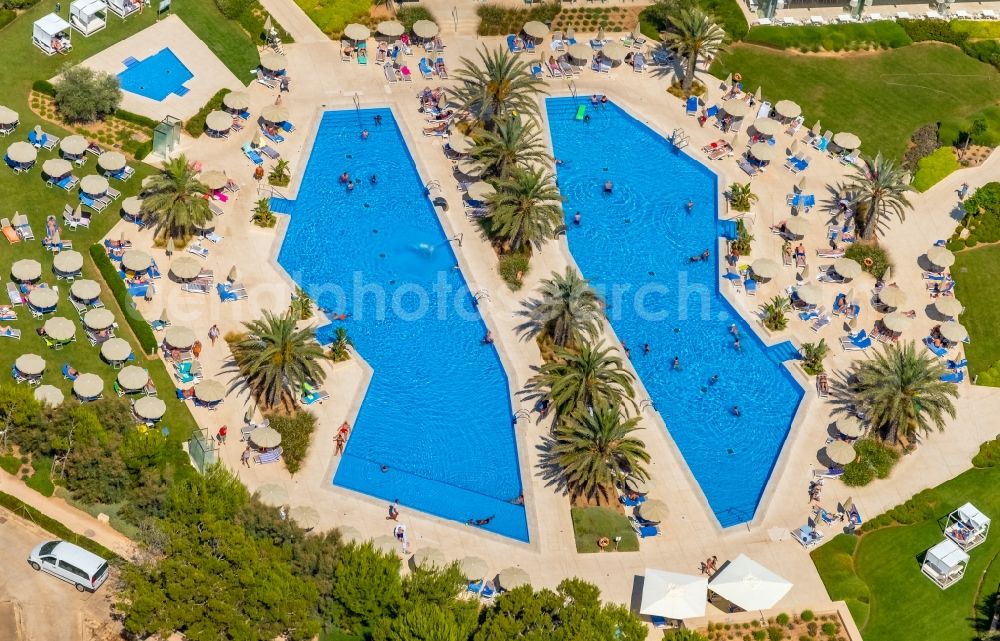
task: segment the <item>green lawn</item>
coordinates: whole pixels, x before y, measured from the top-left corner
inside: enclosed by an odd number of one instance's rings
[[[812,552],[812,558],[832,599],[846,601],[866,641],[898,641],[904,639],[932,639],[936,641],[973,641],[978,629],[992,612],[990,602],[1000,580],[1000,537],[993,532],[985,543],[971,551],[971,560],[964,577],[956,584],[943,591],[921,573],[920,565],[925,551],[942,540],[942,521],[950,511],[969,501],[994,518],[1000,517],[1000,467],[971,470],[914,498],[913,503],[928,507],[929,516],[909,525],[885,527],[858,537],[841,535]]]
[[[296,3],[324,33],[333,38],[338,38],[347,24],[354,22],[365,22],[373,0],[295,0]]]
[[[637,535],[632,529],[626,516],[614,508],[594,507],[583,508],[575,507],[570,510],[574,529],[577,551],[581,553],[590,553],[602,551],[596,542],[603,537],[607,537],[611,543],[607,549],[611,551],[615,550],[614,537],[622,537],[617,547],[618,551],[626,552],[637,551],[639,547]]]
[[[720,78],[735,72],[742,73],[744,86],[752,90],[761,84],[766,100],[792,99],[802,105],[808,127],[819,118],[824,130],[851,131],[861,136],[863,153],[872,154],[880,150],[887,155],[901,158],[911,134],[920,126],[946,119],[963,118],[997,102],[1000,97],[1000,73],[993,67],[970,58],[958,49],[947,45],[926,43],[887,51],[841,56],[819,56],[789,53],[747,44],[735,44],[712,65],[712,73]]]
[[[987,370],[1000,360],[1000,334],[997,330],[1000,325],[1000,307],[997,303],[996,276],[1000,271],[1000,245],[982,245],[956,252],[956,262],[950,270],[956,281],[956,296],[966,308],[960,319],[969,331],[971,341],[963,347],[969,362],[969,373],[974,376]]]
[[[913,178],[913,186],[917,191],[924,192],[944,178],[961,167],[953,149],[949,147],[940,147],[934,152],[918,161],[916,171]]]

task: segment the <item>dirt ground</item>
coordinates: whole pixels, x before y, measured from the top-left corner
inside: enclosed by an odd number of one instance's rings
[[[5,641],[93,641],[112,638],[117,628],[110,618],[111,588],[115,579],[114,573],[97,593],[78,593],[73,586],[50,575],[34,571],[28,564],[26,559],[31,549],[41,541],[55,538],[51,534],[32,524],[0,509],[0,582],[0,640]]]

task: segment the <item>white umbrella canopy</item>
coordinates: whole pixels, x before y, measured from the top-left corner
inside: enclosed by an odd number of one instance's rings
[[[37,261],[33,259],[22,259],[13,263],[11,270],[11,274],[14,280],[23,281],[34,281],[41,277],[41,264]]]
[[[854,260],[847,257],[836,259],[833,264],[833,269],[842,277],[849,280],[855,278],[861,274],[863,270],[861,264]]]
[[[644,615],[680,619],[702,617],[705,613],[707,599],[708,577],[683,574],[647,568],[645,571],[639,612]]]
[[[760,258],[751,263],[751,269],[755,275],[767,279],[777,276],[780,270],[780,266],[774,261],[768,258]]]
[[[234,91],[225,95],[223,99],[223,105],[229,109],[236,111],[241,111],[249,108],[250,102],[250,97],[247,92],[239,91]]]
[[[478,580],[484,577],[488,569],[488,565],[485,560],[475,556],[468,556],[458,560],[459,567],[466,579],[473,580]]]
[[[19,356],[15,361],[15,367],[18,372],[26,376],[39,376],[44,372],[46,365],[45,360],[36,354],[31,353],[27,353]]]
[[[346,26],[343,31],[344,36],[351,40],[357,41],[366,40],[370,35],[370,30],[362,24],[352,23]]]
[[[857,455],[852,444],[838,440],[826,445],[825,450],[826,456],[834,463],[840,465],[846,465],[854,461]]]
[[[239,271],[236,265],[233,265],[228,273],[227,278],[228,282],[235,283],[239,278]]]
[[[709,588],[718,595],[745,610],[766,610],[775,606],[792,587],[792,583],[742,554],[724,566],[709,582]]]
[[[417,37],[424,38],[431,38],[435,36],[439,33],[439,28],[434,22],[427,20],[418,20],[413,25],[413,32]]]
[[[286,66],[286,60],[284,55],[271,52],[267,52],[261,55],[260,60],[261,67],[269,71],[276,72],[284,70]]]
[[[217,170],[204,171],[199,177],[199,180],[211,190],[218,190],[225,187],[229,180],[225,173]]]
[[[116,172],[122,170],[126,164],[126,158],[121,152],[113,151],[104,151],[98,158],[98,166],[102,169],[109,172]]]
[[[141,213],[143,200],[136,196],[129,196],[122,201],[122,211],[126,214],[133,217],[137,216]]]
[[[249,438],[253,443],[260,447],[273,448],[281,444],[281,434],[270,427],[261,427],[253,430]]]
[[[879,300],[884,304],[890,307],[898,307],[904,305],[908,299],[906,293],[897,286],[891,285],[883,288],[878,294]]]
[[[444,568],[447,563],[443,552],[437,548],[429,546],[418,549],[412,558],[414,566],[421,567],[426,569],[437,568]]]
[[[525,571],[517,567],[508,567],[499,572],[498,577],[500,586],[505,590],[510,590],[530,583],[530,577]]]
[[[84,314],[83,321],[84,325],[88,328],[98,331],[106,329],[112,326],[115,321],[113,313],[104,307],[90,310]]]
[[[191,329],[183,326],[170,326],[166,331],[164,338],[164,342],[170,347],[178,349],[188,349],[192,347],[195,340],[195,334]]]
[[[811,128],[810,133],[814,136],[819,136],[822,130],[821,123],[818,119]]]
[[[470,158],[466,158],[461,160],[456,164],[455,169],[459,172],[470,177],[478,177],[482,175],[484,168],[478,161]]]
[[[116,378],[118,383],[124,390],[138,390],[143,388],[149,382],[149,376],[146,370],[138,366],[130,365],[121,370]]]
[[[82,178],[79,185],[80,190],[84,193],[91,196],[100,196],[106,194],[109,188],[109,183],[106,177],[95,174],[91,174]]]
[[[625,485],[627,489],[637,494],[644,495],[649,493],[649,480],[641,479],[635,476],[630,476],[625,479]]]
[[[64,394],[60,389],[52,385],[47,384],[38,386],[35,390],[34,395],[35,399],[52,407],[59,407],[64,401]]]
[[[765,161],[769,162],[778,160],[785,156],[783,149],[777,144],[772,145],[765,142],[757,142],[750,147],[749,152],[753,157],[761,161]]]
[[[44,310],[54,308],[57,306],[59,298],[57,292],[50,288],[43,288],[39,287],[31,290],[28,294],[27,299],[29,305],[36,309]]]
[[[649,499],[639,505],[636,509],[640,517],[645,521],[653,523],[660,523],[666,519],[668,512],[668,506],[663,501],[656,499]]]
[[[83,264],[83,256],[77,250],[65,250],[56,255],[53,260],[53,266],[56,271],[65,274],[71,274],[81,271]]]
[[[225,386],[217,380],[209,379],[196,384],[194,387],[195,396],[201,401],[208,403],[214,403],[223,400],[226,394]]]
[[[454,151],[462,154],[469,153],[474,146],[474,141],[466,135],[459,132],[455,132],[450,134],[447,141],[448,146]]]
[[[544,23],[537,21],[531,21],[524,24],[522,29],[524,33],[533,38],[541,39],[548,35],[549,35],[549,28]]]
[[[774,106],[775,111],[784,118],[797,118],[801,113],[801,107],[795,102],[788,100],[782,100],[777,102]]]
[[[319,511],[310,506],[299,506],[291,508],[291,518],[304,529],[309,530],[313,529],[319,524],[320,518]]]
[[[271,483],[260,486],[256,493],[261,502],[272,505],[282,505],[287,502],[289,496],[286,487],[277,484]]]
[[[578,60],[586,61],[590,59],[594,52],[586,43],[577,43],[576,44],[572,44],[567,47],[567,51],[569,56]]]
[[[856,416],[851,415],[846,417],[838,419],[836,422],[837,431],[844,436],[851,438],[858,438],[863,434],[864,426]]]
[[[801,237],[806,235],[809,227],[809,223],[806,219],[799,217],[793,217],[786,220],[784,224],[786,231],[792,234],[792,235]]]
[[[935,246],[927,251],[927,257],[930,262],[939,267],[946,268],[952,266],[955,261],[955,257],[953,253],[945,247]]]
[[[728,114],[736,118],[741,118],[750,114],[753,109],[749,104],[750,103],[741,100],[731,99],[722,103],[722,109]]]
[[[117,337],[113,337],[101,344],[101,354],[104,359],[109,362],[121,362],[127,360],[132,353],[132,349],[128,342],[123,339]]]
[[[855,134],[848,132],[840,132],[835,134],[832,140],[834,144],[846,150],[853,150],[859,148],[861,144],[860,138]]]
[[[961,342],[968,339],[968,331],[962,324],[954,321],[950,321],[942,324],[939,330],[942,336],[948,340],[954,342]]]
[[[882,324],[888,329],[893,332],[898,333],[902,332],[910,326],[911,320],[900,312],[896,311],[886,315],[882,320]]]
[[[782,124],[770,118],[765,118],[756,119],[752,126],[759,133],[769,136],[774,136],[781,132],[783,128]]]
[[[56,341],[67,341],[73,338],[75,334],[76,328],[73,322],[67,318],[58,316],[50,318],[44,323],[43,328],[46,335]]]
[[[87,139],[80,135],[74,134],[62,139],[60,142],[60,149],[64,154],[72,156],[79,156],[86,152],[88,145]]]
[[[821,289],[814,284],[808,283],[800,286],[795,290],[798,297],[800,299],[808,305],[815,305],[819,304],[823,297],[823,293]]]
[[[201,270],[201,265],[194,257],[182,256],[173,261],[170,266],[170,272],[177,278],[181,280],[189,280],[197,277]]]
[[[964,309],[961,303],[953,297],[939,297],[934,301],[934,306],[938,312],[945,316],[952,317],[956,317],[962,313]]]
[[[37,158],[37,149],[27,142],[19,141],[11,144],[7,150],[7,157],[12,161],[19,164],[25,164],[34,162]]]
[[[80,399],[92,399],[98,397],[103,393],[104,383],[101,377],[92,373],[85,373],[79,375],[73,382],[73,391]]]
[[[123,254],[121,263],[123,268],[129,271],[138,272],[142,272],[147,270],[151,267],[152,260],[151,256],[146,252],[139,250],[128,250]]]
[[[42,166],[42,172],[46,175],[53,178],[61,178],[72,172],[72,164],[67,160],[60,158],[52,158],[45,161]]]
[[[165,413],[166,409],[166,405],[164,401],[156,397],[148,396],[137,400],[133,406],[133,409],[136,415],[145,420],[154,421],[161,419]]]
[[[490,184],[483,181],[478,181],[469,186],[467,193],[470,198],[476,201],[482,201],[487,197],[495,193],[495,188]]]
[[[265,121],[273,123],[279,123],[287,121],[290,116],[288,109],[282,105],[276,105],[272,104],[267,106],[262,109],[261,116]]]
[[[0,106],[0,124],[7,125],[15,124],[19,122],[19,114],[15,111],[5,106]]]
[[[397,37],[402,35],[405,31],[405,27],[400,22],[393,20],[383,21],[378,23],[376,30],[379,34],[391,37]]]
[[[611,42],[604,45],[601,50],[602,55],[611,60],[617,62],[619,62],[623,60],[627,52],[626,48],[618,42]]]
[[[228,131],[232,128],[233,120],[233,116],[223,111],[211,111],[206,117],[206,128],[212,131],[219,132],[224,132]]]

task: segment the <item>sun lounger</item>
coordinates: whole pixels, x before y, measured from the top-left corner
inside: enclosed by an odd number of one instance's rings
[[[840,338],[841,346],[847,351],[863,351],[872,345],[872,339],[868,336],[866,331],[863,329],[854,334],[849,334],[848,336]]]
[[[265,145],[258,150],[269,158],[273,160],[277,160],[281,157],[280,153],[272,147]]]
[[[94,199],[87,195],[80,193],[80,200],[81,204],[94,210],[94,211],[101,212],[107,207],[108,202],[102,199]]]
[[[757,291],[757,282],[752,278],[746,278],[743,284],[745,289],[748,296],[755,296]]]
[[[181,289],[183,292],[200,294],[208,294],[211,290],[211,286],[207,284],[203,284],[195,282],[190,282],[182,284]]]
[[[734,151],[731,145],[726,141],[720,141],[715,148],[708,152],[708,160],[718,160],[732,155]]]
[[[303,395],[301,399],[301,403],[308,406],[317,403],[321,403],[331,397],[326,391],[315,389]]]
[[[943,375],[938,379],[944,382],[954,383],[957,384],[963,382],[965,378],[965,374],[964,370],[961,370],[947,374]]]
[[[221,283],[216,286],[221,302],[231,302],[246,299],[248,296],[244,288]]]
[[[741,169],[751,178],[755,176],[759,173],[759,170],[745,159],[741,159],[738,163],[739,168]]]
[[[19,289],[16,284],[12,282],[6,283],[6,288],[9,301],[12,306],[16,306],[24,304],[24,299]]]
[[[251,161],[255,165],[261,165],[264,161],[262,156],[256,151],[251,147],[250,143],[245,143],[242,147],[243,152]]]
[[[275,133],[270,133],[267,128],[262,127],[261,129],[262,135],[273,142],[278,143],[282,143],[285,139],[281,134]]]
[[[424,79],[431,79],[433,76],[433,72],[426,58],[421,58],[418,63],[418,67],[421,74]]]
[[[844,474],[843,468],[828,468],[825,470],[813,470],[813,476],[817,478],[838,478]]]
[[[277,87],[276,83],[262,72],[263,71],[258,70],[256,79],[258,83],[263,85],[271,89],[273,89]]]
[[[821,398],[827,398],[829,395],[829,381],[826,373],[821,373],[817,375],[816,385],[817,395]]]
[[[689,116],[696,116],[698,109],[698,98],[695,96],[691,96],[687,99],[686,106],[686,114]]]
[[[806,548],[810,548],[818,544],[823,538],[823,534],[808,524],[799,528],[793,532],[798,542]]]
[[[569,78],[575,76],[577,73],[577,68],[571,64],[565,61],[559,61],[558,64],[563,76]]]
[[[840,163],[846,166],[850,166],[856,164],[858,160],[860,152],[859,150],[854,150],[849,153],[844,155],[840,159]]]
[[[629,521],[633,529],[641,538],[645,538],[657,536],[660,532],[658,526],[640,523],[636,518],[630,516]]]
[[[406,65],[401,67],[400,72],[402,77],[405,82],[412,82],[412,74]]]
[[[544,78],[543,69],[541,63],[533,63],[530,70],[533,77],[540,80]]]
[[[13,227],[22,240],[33,240],[35,237],[27,217],[17,212],[14,217],[13,222]]]
[[[383,69],[387,82],[392,83],[402,80],[402,76],[392,61],[383,64]]]
[[[946,361],[946,366],[948,369],[955,370],[963,368],[967,366],[968,362],[966,358],[964,358],[958,361],[950,360]]]
[[[20,329],[8,326],[2,326],[0,329],[0,338],[11,338],[17,340],[21,339],[21,331]]]
[[[943,357],[947,355],[948,350],[944,347],[936,347],[931,336],[923,338],[923,342],[929,351],[931,351],[935,356],[939,357]]]
[[[209,253],[209,249],[204,247],[198,242],[192,244],[187,247],[187,252],[193,254],[202,258],[207,258]]]
[[[633,68],[634,72],[639,73],[643,72],[647,69],[648,65],[643,54],[641,53],[636,53],[633,58]]]
[[[827,325],[829,325],[831,321],[831,317],[825,314],[817,318],[810,327],[812,330],[817,332]]]
[[[506,38],[507,47],[510,53],[518,53],[522,52],[522,48],[516,44],[517,36],[513,34],[509,34]]]
[[[489,584],[485,584],[481,592],[480,597],[485,600],[491,599],[495,596],[496,590]]]
[[[280,460],[282,452],[282,448],[280,446],[265,452],[255,455],[253,460],[259,464],[264,464],[276,462]]]

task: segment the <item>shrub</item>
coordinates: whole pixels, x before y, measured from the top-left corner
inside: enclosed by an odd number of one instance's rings
[[[198,138],[205,132],[205,122],[208,114],[221,108],[223,97],[231,90],[225,89],[221,89],[209,99],[205,105],[194,115],[186,121],[184,127],[186,132],[193,137]]]
[[[543,2],[524,9],[513,9],[499,4],[482,4],[477,9],[477,16],[481,19],[476,33],[481,36],[495,36],[518,32],[525,23],[529,21],[552,22],[560,11],[560,4],[553,2]]]
[[[43,457],[37,457],[32,459],[31,464],[33,472],[25,481],[26,485],[47,497],[51,497],[55,491],[55,487],[51,479],[51,475],[52,459]]]
[[[742,218],[737,220],[737,237],[730,242],[730,251],[740,256],[746,256],[750,253],[753,237],[749,232]]]
[[[911,137],[911,145],[904,154],[902,165],[906,170],[912,172],[916,171],[917,164],[919,160],[929,155],[939,148],[943,144],[939,141],[938,126],[935,124],[928,124],[918,129]]]
[[[433,15],[426,7],[419,5],[407,6],[401,7],[397,12],[395,18],[399,22],[405,27],[407,32],[412,32],[412,28],[414,23],[419,20],[423,20],[436,21]]]
[[[2,8],[0,11],[0,29],[2,29],[13,21],[17,17],[17,13],[13,9]]]
[[[951,28],[949,23],[945,21],[912,19],[900,19],[894,23],[904,30],[911,40],[915,42],[932,41],[944,42],[958,46],[962,45],[966,38],[964,34],[958,33]]]
[[[114,114],[115,118],[137,125],[147,130],[151,133],[154,128],[158,125],[158,121],[145,116],[124,110],[116,110]]]
[[[828,636],[832,636],[836,634],[837,630],[837,626],[831,622],[827,622],[822,624],[821,629],[824,634]]]
[[[301,465],[307,454],[311,436],[315,428],[317,419],[312,413],[305,411],[298,411],[292,414],[272,413],[265,416],[270,420],[270,426],[281,434],[282,458],[289,473],[294,474],[300,469]]]
[[[268,175],[268,181],[271,185],[283,187],[288,185],[291,179],[289,171],[289,162],[285,159],[279,159],[272,168]]]
[[[498,265],[498,270],[501,276],[512,291],[518,291],[523,285],[523,277],[527,272],[529,268],[529,258],[527,254],[518,253],[505,255],[500,257]]]
[[[814,619],[815,615],[813,611],[808,609],[801,612],[800,617],[803,621],[808,623]]]
[[[752,636],[755,641],[765,641],[767,638],[767,634],[766,630],[760,629],[756,629],[758,630],[753,631]]]
[[[0,469],[2,469],[8,473],[14,475],[20,470],[22,464],[19,458],[14,456],[0,456]]]
[[[1,6],[6,9],[17,10],[21,10],[29,8],[37,4],[39,0],[1,0],[0,5]]]
[[[961,167],[955,155],[953,148],[949,147],[941,147],[931,154],[918,161],[912,185],[918,191],[923,192],[939,182],[947,176]]]
[[[89,252],[102,277],[111,291],[123,315],[136,337],[143,351],[150,355],[156,352],[158,343],[148,322],[139,314],[123,281],[101,245],[94,244],[90,248]]]
[[[140,143],[137,145],[133,153],[134,158],[138,161],[141,161],[147,157],[152,151],[153,145],[151,140]]]
[[[876,244],[861,242],[849,245],[845,251],[845,256],[854,260],[861,264],[864,271],[870,273],[877,279],[881,279],[887,269],[891,266],[891,262],[886,251]],[[870,265],[865,261],[871,261]]]
[[[853,462],[845,466],[842,478],[844,484],[853,487],[864,486],[876,478],[883,479],[888,477],[899,458],[899,454],[895,450],[874,438],[866,438],[858,441],[855,445],[857,457]]]
[[[802,360],[802,365],[805,372],[810,375],[818,375],[824,371],[823,360],[829,354],[830,348],[825,344],[825,339],[821,338],[818,343],[804,343],[801,348]]]
[[[797,49],[803,51],[841,51],[846,49],[877,48],[887,49],[902,47],[913,43],[906,31],[891,20],[859,24],[842,24],[822,26],[754,26],[745,37],[745,41],[781,49]]]
[[[782,641],[785,637],[785,633],[783,628],[775,626],[772,626],[767,629],[767,634],[769,641]]]
[[[735,210],[741,212],[749,212],[752,204],[758,200],[757,195],[752,192],[750,183],[741,184],[735,181],[730,187],[730,206]]]
[[[258,200],[252,214],[251,222],[260,227],[269,228],[276,226],[277,219],[270,207],[270,200],[266,198]]]
[[[47,80],[35,80],[32,85],[32,89],[37,92],[51,97],[55,97],[55,86]]]
[[[335,329],[335,337],[329,348],[329,353],[330,357],[333,362],[342,362],[350,359],[351,355],[350,348],[353,348],[353,341],[349,336],[346,328],[341,326]]]
[[[994,467],[1000,465],[1000,435],[996,438],[982,444],[979,451],[972,460],[972,464],[978,468],[983,468]]]
[[[113,113],[121,102],[122,94],[118,78],[112,74],[96,71],[88,67],[76,66],[65,70],[55,86],[55,98],[58,110],[63,118],[70,122],[92,122]]]

